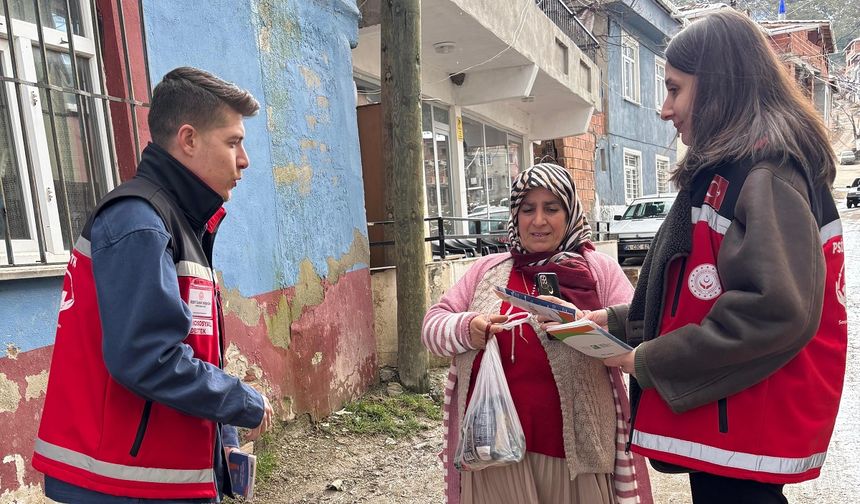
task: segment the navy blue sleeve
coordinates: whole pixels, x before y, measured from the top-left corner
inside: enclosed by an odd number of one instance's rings
[[[237,429],[233,425],[222,425],[221,434],[222,432],[222,442],[225,447],[239,447],[239,441]]]
[[[91,233],[92,261],[103,333],[103,354],[107,370],[118,383],[144,398],[171,407],[189,415],[223,423],[252,428],[260,424],[264,413],[262,396],[255,390],[211,364],[195,358],[192,349],[183,342],[191,328],[191,312],[181,297],[166,228],[154,208],[145,199],[129,198],[120,201],[103,210],[94,221]]]

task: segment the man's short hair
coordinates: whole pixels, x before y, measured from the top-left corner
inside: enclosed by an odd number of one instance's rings
[[[163,147],[167,146],[182,125],[187,124],[204,131],[219,125],[224,118],[225,106],[246,117],[255,115],[259,109],[259,103],[249,92],[221,79],[206,71],[191,67],[179,67],[166,74],[154,90],[148,117],[148,122],[152,140]]]

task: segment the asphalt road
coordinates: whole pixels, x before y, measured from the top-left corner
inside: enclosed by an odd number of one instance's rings
[[[804,483],[786,486],[785,492],[791,504],[844,504],[860,502],[860,400],[860,208],[847,209],[845,201],[846,186],[860,175],[860,164],[840,166],[834,186],[834,195],[842,218],[845,254],[849,349],[843,396],[828,454],[820,478]],[[681,475],[664,475],[652,471],[655,503],[664,504],[690,504],[687,476]]]

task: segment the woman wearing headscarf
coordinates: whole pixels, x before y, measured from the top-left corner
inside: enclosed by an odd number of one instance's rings
[[[511,213],[508,228],[511,252],[486,256],[478,260],[424,317],[422,341],[433,354],[453,357],[446,388],[444,423],[445,441],[441,456],[446,472],[446,497],[450,504],[508,503],[625,504],[652,502],[646,468],[624,451],[629,410],[624,383],[618,370],[604,367],[601,361],[582,355],[561,342],[550,339],[534,319],[510,330],[501,327],[511,316],[521,311],[495,296],[494,287],[505,286],[516,291],[535,294],[534,274],[550,271],[558,276],[561,297],[586,311],[629,301],[633,288],[615,260],[593,249],[591,231],[568,171],[554,164],[537,164],[519,174],[512,184]],[[497,338],[506,379],[525,436],[526,452],[523,461],[512,465],[491,467],[475,472],[458,472],[452,464],[463,418],[488,336]]]

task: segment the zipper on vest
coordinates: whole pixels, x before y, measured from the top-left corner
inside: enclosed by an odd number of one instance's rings
[[[137,431],[134,442],[130,451],[131,457],[136,457],[140,449],[147,426],[151,411],[152,401],[146,401]]]
[[[719,430],[720,433],[728,433],[727,403],[727,399],[723,398],[718,401]]]
[[[687,258],[685,257],[681,260],[680,270],[679,268],[678,278],[674,294],[673,299],[671,310],[671,315],[675,316],[679,300],[681,289],[682,289],[686,263]]]

